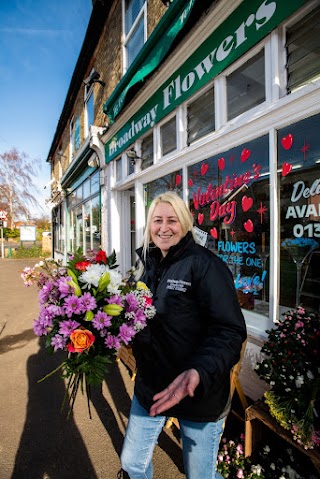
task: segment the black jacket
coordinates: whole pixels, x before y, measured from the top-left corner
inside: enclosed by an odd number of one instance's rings
[[[238,362],[242,344],[246,337],[246,329],[244,319],[238,301],[231,272],[227,267],[214,253],[195,243],[190,232],[176,245],[171,248],[164,259],[157,247],[150,248],[145,267],[145,273],[141,279],[147,284],[153,293],[156,316],[151,320],[146,328],[136,335],[133,344],[133,349],[138,369],[135,386],[135,393],[141,405],[149,410],[153,403],[152,396],[167,387],[181,372],[194,367],[200,374],[200,383],[195,392],[194,398],[186,397],[178,405],[167,411],[165,415],[202,422],[215,421],[227,413],[230,387],[230,369]],[[141,249],[136,252],[141,256]]]

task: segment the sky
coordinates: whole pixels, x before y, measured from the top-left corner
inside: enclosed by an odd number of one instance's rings
[[[33,180],[39,189],[40,208],[30,208],[34,217],[49,216],[51,212],[45,204],[45,199],[50,197],[50,187],[44,188],[50,182],[50,164],[46,161],[67,94],[73,72],[82,46],[92,9],[92,0],[0,0],[0,154],[15,148],[20,152],[26,154],[32,161],[36,160],[42,168]]]

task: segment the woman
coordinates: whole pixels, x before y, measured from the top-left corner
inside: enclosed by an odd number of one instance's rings
[[[132,347],[138,368],[133,399],[121,459],[124,476],[133,479],[152,479],[152,452],[167,417],[173,416],[179,419],[186,479],[213,479],[217,477],[216,462],[220,438],[230,406],[230,371],[239,359],[242,344],[246,337],[245,323],[238,302],[231,273],[225,264],[213,253],[196,243],[193,234],[193,218],[182,199],[173,192],[167,192],[156,197],[151,204],[148,214],[143,247],[137,251],[142,264],[142,279],[152,291],[157,314],[145,329],[136,336]]]

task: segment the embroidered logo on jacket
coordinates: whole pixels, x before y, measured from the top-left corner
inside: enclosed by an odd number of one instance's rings
[[[182,280],[170,279],[168,279],[167,282],[167,289],[172,290],[183,292],[185,292],[187,291],[187,287],[189,287],[191,286],[191,282],[187,282]]]

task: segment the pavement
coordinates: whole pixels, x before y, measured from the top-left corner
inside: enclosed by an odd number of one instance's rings
[[[68,420],[60,410],[65,391],[65,384],[57,373],[41,383],[36,382],[58,366],[64,358],[64,353],[56,353],[51,356],[46,351],[42,340],[35,336],[32,329],[33,321],[38,315],[37,287],[27,288],[20,277],[20,271],[26,266],[34,265],[37,261],[28,259],[0,259],[0,422],[1,426],[0,443],[0,479],[116,479],[120,464],[119,455],[121,451],[134,385],[127,370],[123,364],[114,363],[110,368],[108,376],[101,388],[97,388],[92,391],[91,409],[92,419],[89,418],[85,396],[79,394],[76,400],[73,413]],[[160,436],[154,455],[154,479],[184,479],[180,444],[179,439],[171,429],[164,429]]]

